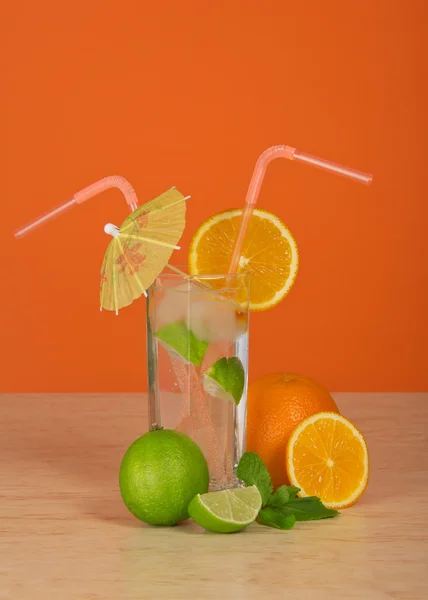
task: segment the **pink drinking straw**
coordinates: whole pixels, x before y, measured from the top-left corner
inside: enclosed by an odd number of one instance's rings
[[[122,192],[130,208],[131,212],[138,208],[138,200],[135,191],[127,180],[120,176],[108,176],[86,187],[73,195],[73,197],[69,200],[18,230],[14,234],[16,238],[21,238],[40,226],[76,205],[79,205],[102,192],[108,189],[117,188]],[[190,364],[189,369],[189,382],[193,387],[193,396],[198,416],[202,426],[208,427],[209,446],[208,451],[213,452],[214,473],[217,478],[222,477],[220,449],[216,436],[216,432],[206,405],[203,390],[194,366]],[[177,371],[175,370],[181,391],[186,399],[186,394],[191,393],[186,388],[186,382],[177,375]],[[173,270],[182,273],[169,265]]]
[[[14,235],[18,238],[22,237],[44,224],[48,221],[66,211],[76,205],[81,204],[98,194],[106,190],[113,188],[119,189],[123,194],[130,208],[131,212],[138,208],[138,200],[135,191],[127,180],[120,176],[108,176],[88,186],[74,194],[72,198],[54,209],[46,213],[37,219],[16,231]]]
[[[256,163],[250,182],[246,197],[237,237],[234,244],[231,257],[228,268],[228,273],[233,274],[237,272],[242,252],[243,245],[247,232],[252,213],[257,201],[268,164],[273,160],[277,158],[285,158],[309,164],[319,168],[348,178],[369,185],[372,180],[372,175],[362,172],[322,159],[301,152],[291,147],[283,145],[279,145],[268,148],[261,154]]]

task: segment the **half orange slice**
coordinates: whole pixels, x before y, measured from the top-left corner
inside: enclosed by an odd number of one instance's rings
[[[306,418],[294,429],[288,441],[286,453],[286,471],[291,484],[300,488],[299,496],[318,496],[327,507],[337,509],[348,507],[355,503],[361,496],[367,487],[369,475],[369,456],[367,446],[362,434],[351,422],[339,414],[328,412],[321,412]]]

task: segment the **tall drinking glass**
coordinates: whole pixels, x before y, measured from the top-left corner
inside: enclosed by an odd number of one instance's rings
[[[210,472],[210,490],[216,490],[234,486],[237,482],[235,474],[238,461],[245,450],[245,434],[248,372],[249,288],[249,274],[184,276],[163,273],[159,276],[149,290],[147,306],[147,327],[149,402],[149,423],[183,432],[194,440],[205,454]]]

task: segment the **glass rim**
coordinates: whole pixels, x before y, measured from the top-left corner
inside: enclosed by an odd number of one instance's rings
[[[163,272],[156,277],[161,279],[165,278],[198,279],[236,279],[249,277],[250,273],[248,270],[242,271],[233,274],[225,273],[191,274],[185,271],[185,269],[188,269],[187,265],[172,265],[178,269],[183,270],[183,274],[173,272],[173,271],[168,272],[162,271]]]

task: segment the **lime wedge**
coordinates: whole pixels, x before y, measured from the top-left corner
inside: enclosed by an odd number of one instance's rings
[[[164,326],[156,331],[155,336],[169,348],[176,352],[187,361],[197,366],[200,366],[209,343],[202,340],[198,339],[182,320]]]
[[[255,521],[262,506],[262,499],[256,485],[244,488],[236,488],[196,495],[191,501],[188,507],[189,514],[194,521],[206,529],[213,532],[220,533],[231,533],[240,531]]]
[[[244,389],[245,379],[245,372],[241,360],[235,356],[230,358],[223,357],[214,363],[204,374],[204,389],[210,395],[234,402],[238,406]]]

